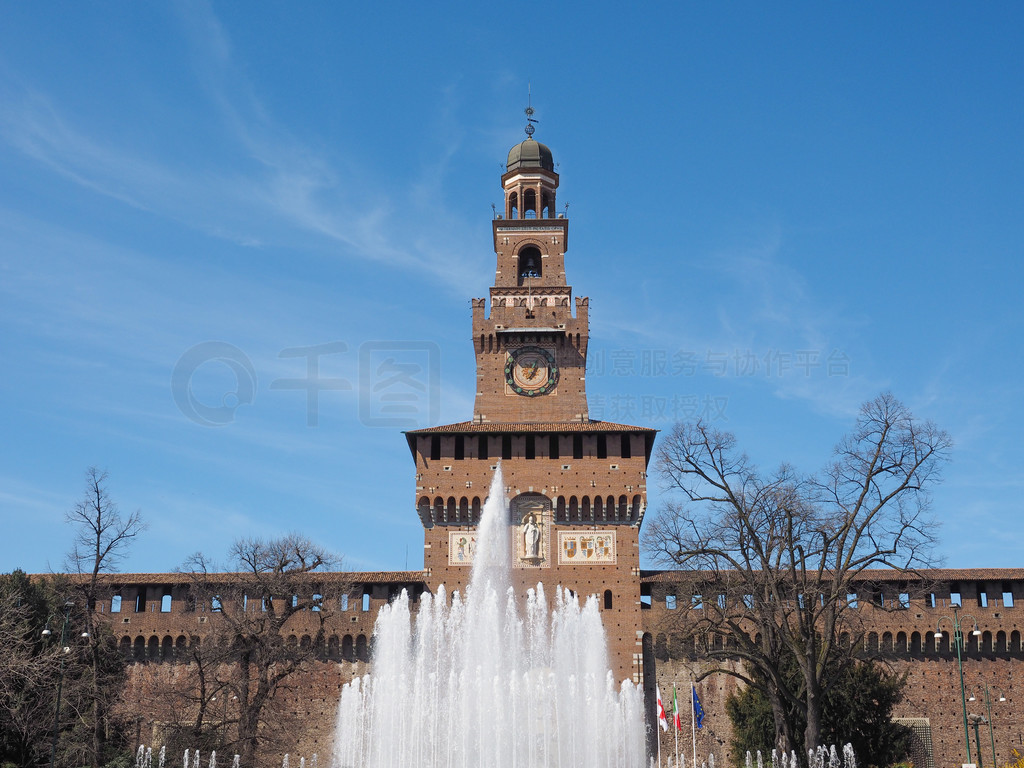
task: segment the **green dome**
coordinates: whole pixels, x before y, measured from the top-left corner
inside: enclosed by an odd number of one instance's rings
[[[530,168],[540,168],[554,172],[554,163],[551,151],[547,146],[529,138],[528,139],[512,147],[508,154],[507,171]]]

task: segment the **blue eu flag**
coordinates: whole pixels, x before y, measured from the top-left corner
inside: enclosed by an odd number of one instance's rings
[[[692,696],[695,719],[697,728],[702,728],[703,719],[705,714],[694,686],[692,688]]]

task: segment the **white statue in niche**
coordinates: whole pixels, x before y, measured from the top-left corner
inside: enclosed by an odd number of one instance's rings
[[[540,550],[541,530],[537,523],[536,516],[533,512],[526,516],[522,527],[523,547],[523,553],[522,560],[533,563],[537,563],[542,560]]]

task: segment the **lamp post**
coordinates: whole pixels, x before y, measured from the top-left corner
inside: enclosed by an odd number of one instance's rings
[[[940,629],[943,620],[949,621],[953,628],[953,640],[957,655],[961,694],[963,720],[967,758],[967,763],[971,763],[971,752],[968,727],[962,661],[963,641],[962,624],[965,619],[970,619],[974,626],[972,634],[976,636],[981,636],[975,617],[966,615],[962,617],[959,616],[959,606],[954,604],[954,617],[943,616],[939,618],[934,636],[936,640],[942,639],[943,635]],[[979,767],[981,762],[979,752]]]
[[[988,724],[989,728],[993,762],[993,766],[998,766],[996,755],[993,726],[992,721],[991,700],[989,686],[986,682],[985,687],[985,699],[986,703]],[[1005,702],[1007,699],[1000,689],[998,689],[1000,694],[997,702]]]
[[[51,747],[50,768],[54,768],[56,751],[59,733],[60,715],[65,660],[70,651],[70,647],[65,645],[67,628],[70,621],[71,611],[74,606],[74,602],[69,600],[63,604],[63,617],[60,641],[61,654],[60,659],[57,694],[55,708],[54,723]],[[43,638],[49,638],[51,634],[48,621],[42,633]],[[81,637],[89,637],[88,632],[83,632]]]

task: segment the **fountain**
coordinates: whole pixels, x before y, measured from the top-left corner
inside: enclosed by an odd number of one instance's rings
[[[469,586],[464,597],[456,592],[449,597],[444,588],[422,596],[414,619],[407,593],[380,610],[376,623],[373,673],[344,686],[338,708],[333,765],[337,768],[482,768],[568,768],[572,767],[645,768],[647,762],[642,693],[628,680],[617,689],[608,663],[606,640],[595,595],[582,606],[568,590],[556,589],[551,609],[541,584],[528,592],[524,612],[511,586],[509,527],[500,465],[494,476],[477,532],[477,548]]]

